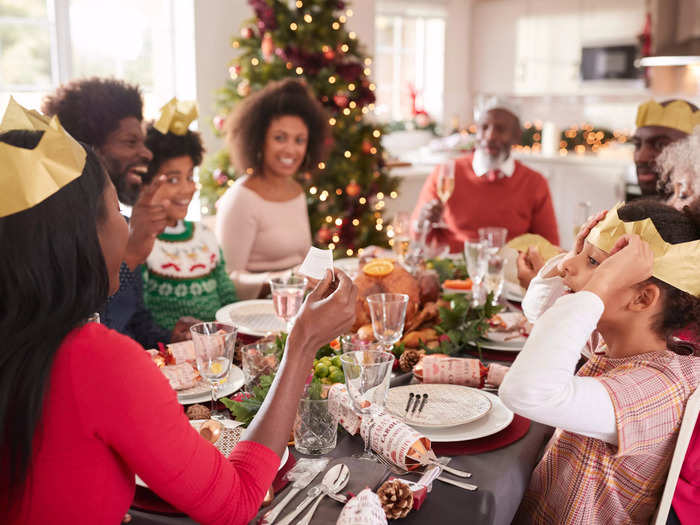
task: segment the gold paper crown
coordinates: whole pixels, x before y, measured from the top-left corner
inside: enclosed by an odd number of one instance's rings
[[[694,112],[689,104],[682,100],[676,100],[665,106],[662,105],[653,100],[649,101],[639,106],[637,114],[636,127],[653,126],[661,126],[676,129],[684,132],[688,134],[692,133],[694,127],[700,125],[700,110]]]
[[[33,207],[49,197],[82,174],[87,154],[84,148],[64,130],[57,117],[48,118],[35,111],[25,109],[11,97],[0,126],[0,133],[12,130],[22,130],[45,131],[35,149],[14,146],[0,141],[0,217],[4,217]]]
[[[182,136],[186,134],[190,123],[198,117],[198,111],[196,102],[192,101],[179,101],[174,97],[160,109],[161,114],[158,120],[154,125],[154,128],[163,134],[171,133]]]
[[[592,229],[586,240],[598,248],[609,254],[619,238],[626,234],[636,234],[649,244],[654,254],[654,259],[652,275],[662,281],[696,297],[700,296],[700,273],[698,269],[700,265],[700,241],[694,241],[676,244],[671,244],[664,241],[650,218],[638,221],[624,222],[620,220],[617,211],[623,204],[619,203],[616,207],[608,212],[605,218]]]

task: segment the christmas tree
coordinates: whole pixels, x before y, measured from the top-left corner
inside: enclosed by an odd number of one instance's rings
[[[231,44],[242,52],[229,66],[230,78],[219,93],[218,102],[220,114],[214,118],[214,125],[220,133],[226,116],[240,100],[269,83],[287,77],[296,77],[304,80],[327,110],[332,132],[332,139],[327,160],[320,163],[314,171],[300,174],[299,182],[305,187],[313,237],[316,245],[333,249],[336,256],[352,256],[361,248],[370,244],[386,245],[387,233],[382,215],[386,199],[397,198],[398,180],[389,176],[383,160],[381,141],[383,128],[368,119],[375,102],[374,86],[369,78],[371,61],[364,53],[355,33],[347,30],[345,24],[352,11],[343,0],[248,0],[256,15],[244,24],[241,33]],[[233,182],[237,174],[226,149],[210,157],[200,174],[203,209],[205,213],[214,211],[216,201]]]

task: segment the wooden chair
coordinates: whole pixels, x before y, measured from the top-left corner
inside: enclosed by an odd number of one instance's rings
[[[697,419],[700,412],[700,387],[690,397],[687,402],[678,437],[674,451],[665,486],[660,503],[653,521],[653,525],[665,525],[667,521],[677,483],[681,469],[691,437],[695,428]]]

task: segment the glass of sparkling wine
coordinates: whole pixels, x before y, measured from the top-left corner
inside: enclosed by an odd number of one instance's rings
[[[230,323],[216,322],[197,323],[190,327],[194,348],[197,367],[201,376],[209,382],[211,391],[211,417],[215,419],[226,419],[225,413],[215,411],[215,403],[218,398],[217,394],[219,386],[227,381],[232,361],[237,334],[237,327]]]
[[[464,250],[467,267],[467,271],[472,281],[473,285],[472,291],[473,295],[472,303],[477,306],[483,301],[482,297],[483,293],[482,283],[488,268],[488,254],[489,248],[485,242],[473,240],[469,240],[464,242]]]
[[[405,294],[383,293],[368,295],[367,300],[369,306],[371,317],[373,330],[376,340],[381,343],[386,351],[391,351],[394,345],[401,337],[403,333],[406,310],[409,297]]]
[[[392,222],[393,234],[393,250],[400,262],[403,262],[408,252],[410,244],[410,213],[403,211],[396,214]]]
[[[497,304],[503,290],[504,282],[505,259],[499,255],[492,255],[488,257],[487,270],[484,278],[485,292],[493,294],[493,304]]]
[[[455,188],[455,183],[454,162],[449,162],[438,165],[438,173],[436,191],[438,197],[444,206],[452,195]],[[442,219],[440,222],[433,226],[443,228],[447,226]]]
[[[304,295],[308,282],[306,278],[292,275],[292,276],[276,278],[269,280],[270,284],[275,312],[277,316],[284,320],[288,334],[293,326],[293,321],[299,310],[303,301]]]

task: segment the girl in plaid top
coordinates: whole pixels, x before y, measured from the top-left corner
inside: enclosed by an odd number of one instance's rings
[[[519,523],[579,523],[583,524],[648,523],[658,505],[686,402],[700,381],[700,359],[675,353],[669,336],[683,326],[696,325],[700,315],[700,300],[652,276],[654,255],[649,245],[636,235],[622,235],[609,255],[585,240],[593,227],[606,215],[598,214],[578,235],[574,251],[551,260],[532,282],[522,306],[527,317],[536,322],[528,341],[499,388],[502,401],[517,413],[557,428],[543,457],[535,469],[515,521]],[[691,211],[680,212],[657,202],[636,201],[617,210],[621,221],[635,221],[650,218],[665,241],[673,244],[699,240],[698,224]],[[575,375],[576,364],[586,348],[593,356]]]

